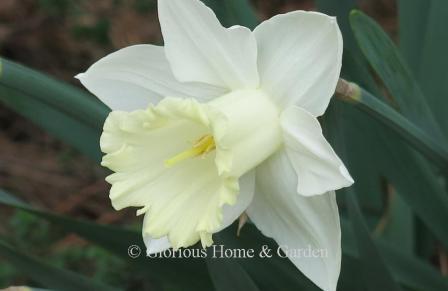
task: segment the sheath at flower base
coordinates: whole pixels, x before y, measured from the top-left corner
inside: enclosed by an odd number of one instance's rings
[[[353,181],[343,164],[323,136],[317,117],[325,112],[339,77],[342,54],[342,38],[335,18],[314,12],[297,11],[276,16],[260,24],[253,32],[242,26],[222,27],[213,12],[198,0],[158,0],[158,10],[165,46],[138,45],[125,48],[103,58],[78,77],[88,89],[113,110],[105,122],[100,148],[105,154],[102,164],[115,172],[106,179],[112,185],[110,196],[114,208],[139,207],[138,214],[144,214],[143,237],[149,253],[159,252],[169,248],[188,247],[200,241],[205,248],[213,243],[212,235],[228,226],[245,212],[262,233],[273,238],[284,249],[325,249],[324,256],[311,258],[290,256],[290,260],[319,287],[325,290],[335,290],[340,271],[341,254],[339,217],[334,190],[351,185]]]

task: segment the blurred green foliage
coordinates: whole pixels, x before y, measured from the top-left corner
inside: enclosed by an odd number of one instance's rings
[[[135,10],[141,13],[146,13],[152,11],[154,11],[156,8],[156,1],[154,0],[135,0],[133,6]]]
[[[72,29],[72,34],[77,38],[81,40],[85,39],[93,41],[101,45],[110,45],[110,40],[109,35],[110,23],[108,19],[103,18],[96,21],[95,25],[91,26],[87,26],[77,25]]]
[[[443,277],[431,259],[446,252],[448,234],[446,226],[448,212],[447,175],[444,168],[447,130],[446,124],[447,88],[445,62],[439,62],[444,47],[448,45],[443,33],[446,22],[447,0],[433,0],[423,3],[418,0],[399,0],[400,48],[374,20],[360,12],[351,12],[359,3],[354,0],[316,0],[319,10],[337,16],[345,41],[343,76],[363,86],[361,100],[348,104],[334,99],[322,120],[326,135],[356,178],[356,184],[347,191],[339,191],[343,233],[343,267],[339,286],[340,290],[448,290],[448,280]],[[10,234],[4,240],[18,249],[34,254],[61,269],[69,269],[122,289],[209,290],[214,286],[220,290],[227,290],[233,286],[255,290],[317,290],[289,261],[276,258],[263,262],[255,260],[224,260],[219,263],[206,261],[128,259],[126,249],[129,243],[142,244],[139,231],[106,226],[56,215],[11,201],[12,197],[0,195],[2,203],[26,210],[16,212],[9,222]],[[0,101],[95,160],[99,161],[98,136],[108,109],[94,100],[90,95],[11,62],[3,62],[4,73],[0,85]],[[204,0],[214,10],[224,25],[242,24],[252,28],[258,23],[257,15],[247,0]],[[231,247],[257,247],[261,244],[276,245],[273,241],[264,237],[250,224],[239,239],[235,239],[233,227],[216,235],[216,241]],[[103,17],[87,25],[76,23],[72,31],[75,37],[104,45],[110,44],[110,19]],[[39,0],[39,7],[54,18],[65,14],[77,19],[81,1]],[[62,239],[69,230],[98,245],[77,245],[54,250],[51,244]],[[12,278],[22,278],[23,274],[5,264],[0,266],[0,284],[13,284]],[[134,0],[132,5],[136,11],[143,14],[155,10],[155,0]],[[120,9],[126,0],[114,0],[115,9]],[[21,88],[26,81],[29,88]],[[439,247],[445,251],[438,254]]]
[[[49,15],[53,16],[60,17],[64,15],[76,13],[77,11],[78,6],[77,4],[81,1],[67,0],[38,0],[38,4],[39,8],[43,10],[43,12]]]
[[[22,250],[26,250],[26,253],[35,255],[39,257],[44,257],[47,262],[58,267],[72,270],[78,273],[86,275],[98,281],[109,282],[116,287],[126,288],[131,280],[132,274],[126,272],[127,264],[107,251],[99,247],[89,244],[77,244],[61,245],[56,249],[53,248],[54,244],[66,237],[67,233],[63,228],[51,226],[48,221],[40,219],[34,215],[18,209],[9,219],[7,227],[9,235],[4,238],[8,243]],[[10,286],[16,284],[18,279],[25,280],[24,274],[20,271],[7,264],[0,264],[0,286]],[[31,281],[28,285],[37,286],[40,284]]]

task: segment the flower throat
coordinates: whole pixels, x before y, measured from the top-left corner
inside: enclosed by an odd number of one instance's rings
[[[204,157],[208,153],[214,150],[216,147],[214,139],[212,135],[208,134],[209,135],[205,135],[196,141],[192,148],[186,150],[172,157],[164,162],[167,168],[171,167],[187,159],[196,157],[200,156]]]

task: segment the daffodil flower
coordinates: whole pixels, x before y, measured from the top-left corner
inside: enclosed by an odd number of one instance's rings
[[[342,37],[335,18],[314,12],[297,11],[276,16],[262,23],[253,31],[241,26],[222,27],[211,9],[198,0],[158,0],[158,10],[165,46],[139,45],[128,47],[106,56],[77,77],[88,89],[113,110],[106,120],[100,144],[105,155],[101,164],[115,172],[106,178],[112,185],[110,196],[114,208],[139,207],[138,214],[144,214],[143,237],[150,254],[171,248],[188,247],[200,241],[205,248],[213,243],[212,235],[231,224],[245,212],[264,235],[274,238],[283,249],[325,249],[327,256],[308,258],[290,256],[291,261],[318,286],[325,290],[335,290],[340,270],[341,256],[339,216],[334,190],[351,185],[353,181],[345,167],[324,137],[317,117],[324,113],[334,92],[340,74],[342,53]]]

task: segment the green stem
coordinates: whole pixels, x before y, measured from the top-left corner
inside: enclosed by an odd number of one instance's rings
[[[448,146],[440,143],[394,109],[354,83],[350,83],[340,78],[336,92],[336,96],[343,101],[351,104],[360,110],[366,113],[384,125],[398,134],[401,138],[440,168],[446,173],[448,172]]]

